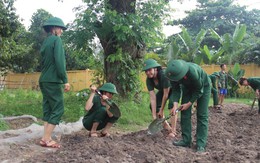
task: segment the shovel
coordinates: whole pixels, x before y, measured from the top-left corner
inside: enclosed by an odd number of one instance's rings
[[[151,134],[152,135],[157,133],[163,129],[163,123],[172,116],[174,115],[172,114],[169,115],[164,118],[158,118],[156,119],[152,122],[151,123],[148,127],[148,134]],[[176,112],[174,113],[178,113],[181,109],[181,107],[180,107],[174,111]]]
[[[114,117],[119,118],[121,115],[120,109],[119,108],[114,102],[107,99],[104,101],[110,106],[109,110],[113,115]],[[97,90],[95,90],[96,93],[101,97],[102,97],[102,94]]]

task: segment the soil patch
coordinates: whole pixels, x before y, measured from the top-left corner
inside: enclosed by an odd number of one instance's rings
[[[151,163],[158,162],[162,163],[197,162],[260,162],[260,117],[257,113],[257,109],[250,110],[250,106],[238,104],[226,104],[221,114],[211,108],[209,112],[209,131],[207,149],[207,153],[199,154],[195,152],[195,146],[196,116],[192,115],[193,127],[193,144],[192,148],[173,147],[171,140],[165,138],[165,130],[155,135],[148,135],[145,129],[137,132],[125,133],[119,133],[115,132],[109,137],[96,138],[88,137],[88,132],[85,130],[81,130],[72,134],[67,135],[63,135],[61,140],[62,148],[57,150],[45,148],[38,146],[39,137],[22,143],[13,143],[8,146],[2,146],[0,160],[5,160],[5,162],[85,162],[92,163],[96,162],[103,163],[120,163],[124,162],[131,163]],[[181,138],[179,122],[178,122],[178,138]]]

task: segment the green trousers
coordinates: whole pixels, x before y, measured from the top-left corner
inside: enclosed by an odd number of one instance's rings
[[[213,93],[213,103],[214,107],[216,105],[218,105],[218,93],[217,89],[212,87],[211,90],[212,95]]]
[[[59,124],[59,123],[64,112],[64,104],[63,89],[63,84],[55,83],[44,83],[40,82],[39,84],[43,97],[42,105],[43,109],[43,120],[51,124],[55,125]]]
[[[156,112],[157,114],[160,110],[159,109],[161,108],[163,95],[165,93],[162,91],[158,91],[156,94]],[[173,95],[171,89],[168,95],[168,101],[169,99],[168,105],[168,109],[171,109],[173,106]],[[151,110],[151,106],[150,104],[150,108]]]
[[[258,99],[258,108],[259,108],[258,112],[260,115],[260,99]]]
[[[205,86],[203,92],[204,92],[202,96],[201,97],[197,99],[197,123],[196,138],[197,146],[203,147],[207,146],[206,145],[208,134],[208,106],[210,98],[211,92],[211,87],[209,86]],[[191,118],[192,112],[191,114],[192,107],[192,105],[189,109],[182,111],[181,112],[181,123],[182,137],[184,142],[188,144],[192,143],[192,138],[191,134],[192,130]],[[191,98],[192,90],[183,87],[182,104],[189,102],[190,98]]]
[[[119,119],[115,117],[110,117],[107,115],[106,108],[104,107],[102,107],[98,109],[93,112],[90,113],[92,114],[86,114],[83,119],[82,121],[83,125],[86,129],[90,131],[92,127],[93,123],[98,122],[99,124],[97,128],[97,130],[100,130],[104,128],[107,124],[107,123],[111,122],[109,123],[114,123]]]

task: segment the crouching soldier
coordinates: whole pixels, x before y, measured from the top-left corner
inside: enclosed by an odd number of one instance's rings
[[[242,77],[241,79],[240,77],[239,83],[240,85],[245,86],[250,86],[255,92],[256,97],[258,100],[258,105],[259,111],[258,109],[258,114],[260,114],[260,77],[254,77],[248,78]]]
[[[192,108],[192,104],[197,100],[197,129],[196,134],[197,152],[204,152],[207,140],[208,134],[208,106],[210,98],[211,92],[210,80],[207,74],[202,68],[197,65],[193,63],[189,63],[182,60],[171,60],[168,64],[165,72],[166,76],[171,82],[173,94],[173,100],[174,104],[173,106],[172,113],[175,114],[175,111],[178,107],[178,103],[181,97],[181,120],[182,140],[178,141],[173,141],[173,145],[178,146],[186,147],[190,147],[192,142],[192,138],[191,134],[192,130],[191,118],[192,112],[191,113]],[[182,91],[182,97],[180,96]]]
[[[110,83],[106,83],[101,87],[99,89],[100,93],[101,91],[102,96],[103,97],[101,97],[95,93],[96,89],[97,89],[96,86],[92,85],[90,89],[91,89],[91,93],[86,103],[85,110],[88,111],[86,115],[84,117],[82,121],[83,121],[83,126],[89,131],[89,136],[92,137],[97,137],[98,135],[97,130],[101,130],[100,135],[101,137],[108,136],[110,135],[108,131],[112,126],[118,119],[120,117],[116,117],[109,111],[110,107],[107,103],[106,100],[108,100],[112,99],[113,95],[118,93],[114,84]]]

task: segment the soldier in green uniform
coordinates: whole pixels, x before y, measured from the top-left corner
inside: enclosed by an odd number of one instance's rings
[[[191,117],[192,104],[197,100],[197,129],[196,134],[197,152],[204,152],[207,140],[208,132],[208,106],[210,98],[211,91],[210,80],[208,76],[204,70],[196,64],[183,61],[184,60],[172,60],[168,63],[165,74],[167,78],[169,78],[171,82],[173,94],[173,99],[174,105],[172,110],[171,110],[174,115],[175,111],[178,107],[178,103],[181,97],[181,120],[182,140],[178,141],[173,141],[173,145],[178,146],[186,147],[190,147],[192,142],[192,138],[191,134],[192,130]]]
[[[219,91],[219,103],[222,107],[223,105],[224,99],[227,94],[228,82],[228,74],[226,72],[226,64],[222,64],[220,65],[221,71],[219,73],[218,87]]]
[[[258,114],[260,114],[260,77],[254,77],[248,78],[242,77],[241,79],[240,77],[239,84],[245,86],[250,86],[255,92],[256,98],[258,98],[258,105],[259,111],[258,109]]]
[[[165,76],[164,69],[163,71],[161,65],[157,63],[158,62],[153,59],[147,59],[144,63],[143,72],[144,70],[147,76],[146,81],[146,85],[150,95],[150,108],[152,112],[152,115],[153,119],[160,118],[164,117],[164,108],[168,99],[169,99],[168,108],[169,109],[173,108],[173,103],[171,99],[171,94],[172,94],[170,82]],[[171,127],[166,121],[164,124],[164,128],[168,130],[169,134],[167,137],[172,138],[176,136],[176,129],[177,115],[176,115],[172,117],[171,118]],[[158,91],[155,95],[155,89],[159,90]]]
[[[219,73],[217,72],[212,73],[210,76],[209,74],[209,79],[210,77],[212,85],[211,89],[211,93],[213,94],[213,107],[216,109],[220,109],[220,105],[218,103],[218,92],[216,84],[217,82],[217,78],[219,78]]]
[[[56,125],[58,125],[62,116],[64,112],[64,102],[63,91],[70,91],[70,85],[68,81],[66,70],[65,55],[63,46],[62,41],[60,37],[63,31],[67,29],[61,19],[56,17],[51,17],[44,23],[43,27],[46,33],[48,34],[41,47],[40,51],[42,58],[42,69],[39,81],[40,88],[43,96],[43,111],[44,129],[44,133],[39,145],[45,147],[60,148],[59,144],[53,140],[51,138],[52,133]]]
[[[114,117],[112,113],[109,110],[110,106],[104,101],[107,99],[112,99],[113,95],[118,93],[114,84],[110,83],[106,83],[101,87],[99,89],[102,95],[102,99],[99,95],[95,94],[96,86],[92,85],[91,88],[91,93],[86,103],[85,110],[89,112],[85,115],[82,121],[83,122],[83,126],[89,131],[90,131],[89,136],[92,137],[98,137],[97,130],[103,130],[99,133],[101,134],[100,136],[102,137],[111,135],[107,132],[118,119],[118,117]]]

